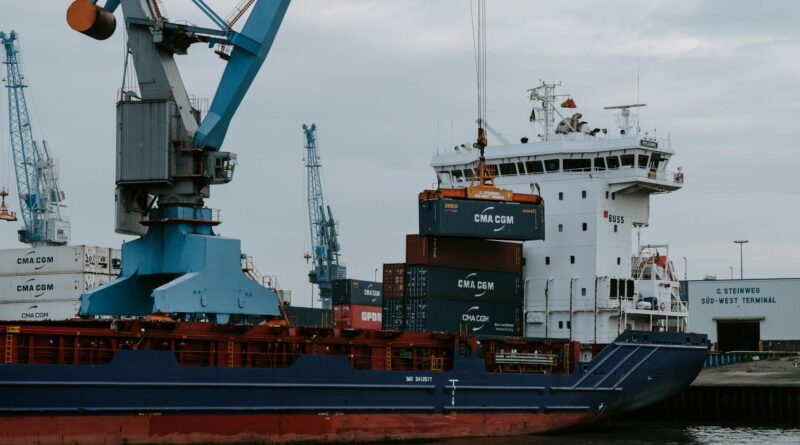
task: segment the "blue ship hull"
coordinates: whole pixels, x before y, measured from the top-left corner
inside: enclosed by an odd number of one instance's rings
[[[429,418],[434,425],[442,417],[463,417],[467,427],[479,416],[481,422],[518,422],[525,418],[536,419],[529,428],[507,427],[509,433],[537,432],[567,427],[640,407],[676,394],[690,384],[703,366],[707,348],[705,335],[626,331],[587,363],[577,363],[570,374],[538,374],[487,372],[483,357],[457,358],[449,372],[355,370],[343,356],[303,355],[288,368],[228,368],[179,366],[172,351],[119,350],[108,365],[63,365],[17,364],[0,365],[0,430],[15,443],[14,422],[59,422],[77,417],[171,416],[205,416],[214,423],[230,416],[277,416],[281,419],[363,416],[378,425],[362,426],[357,436],[331,428],[317,434],[314,424],[308,424],[309,435],[298,435],[282,427],[268,428],[253,437],[274,442],[297,440],[372,440],[388,438],[441,437],[425,433],[418,420]],[[441,428],[442,436],[474,434],[471,428]],[[415,426],[404,431],[391,425],[404,416],[415,419]],[[219,438],[211,426],[203,440]],[[166,434],[161,439],[182,437]],[[392,416],[382,425],[382,416]],[[159,436],[147,433],[153,441]]]

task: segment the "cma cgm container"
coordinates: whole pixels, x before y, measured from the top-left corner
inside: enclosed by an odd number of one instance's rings
[[[387,263],[383,265],[383,296],[384,300],[390,298],[402,298],[404,295],[404,289],[405,271],[406,265],[403,263]]]
[[[382,284],[375,282],[352,279],[342,279],[332,281],[332,305],[350,305],[381,306]]]
[[[59,301],[37,300],[28,302],[6,303],[0,304],[0,320],[15,321],[43,321],[48,320],[59,321],[71,319],[77,316],[80,308],[80,300],[63,300]]]
[[[105,274],[79,273],[62,273],[58,274],[40,274],[0,276],[0,304],[8,302],[33,302],[39,300],[61,301],[66,300],[79,300],[81,295],[85,291],[107,283],[116,277]]]
[[[344,329],[382,330],[382,308],[378,306],[359,305],[353,304],[351,305],[333,305],[334,323],[334,327]]]
[[[407,266],[405,283],[406,287],[405,298],[417,298],[421,297],[482,302],[496,302],[520,304],[522,298],[521,275],[515,273],[487,271],[472,269],[423,266]]]
[[[333,324],[333,311],[329,309],[314,308],[286,305],[285,310],[290,321],[293,325],[307,327],[330,328]]]
[[[469,335],[504,336],[521,336],[521,305],[517,303],[478,302],[470,301],[449,300],[421,297],[423,298],[406,298],[406,321],[405,330],[421,332],[439,332],[454,333],[465,332]]]
[[[79,246],[62,246],[36,247],[21,249],[0,250],[0,275],[15,275],[75,273],[118,274],[121,261],[121,256],[119,249],[113,249],[81,245]],[[111,267],[116,264],[116,268]]]
[[[419,235],[441,235],[513,240],[543,240],[545,234],[544,215],[544,206],[540,204],[477,200],[436,198],[419,200]]]
[[[483,270],[517,273],[521,273],[524,264],[522,243],[484,240],[476,238],[441,236],[423,236],[411,234],[406,236],[406,264],[413,265],[438,266],[468,268]]]

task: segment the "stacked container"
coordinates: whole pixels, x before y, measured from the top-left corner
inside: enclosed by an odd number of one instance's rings
[[[341,279],[332,281],[332,298],[334,322],[334,327],[345,329],[359,329],[380,330],[382,326],[382,283],[351,279]]]
[[[492,201],[476,199],[455,199],[443,195],[454,195],[463,191],[448,190],[444,193],[437,191],[425,191],[420,195],[419,212],[419,235],[406,235],[406,263],[384,265],[384,302],[383,307],[384,329],[429,332],[464,333],[472,335],[517,336],[521,334],[524,302],[522,271],[524,263],[522,243],[498,240],[519,241],[544,239],[544,209],[540,198],[530,195],[514,195],[513,201]]]
[[[121,250],[81,245],[83,246],[55,246],[5,250],[0,250],[0,320],[62,320],[76,317],[80,304],[80,296],[85,291],[107,283],[112,280],[119,274],[121,266]]]

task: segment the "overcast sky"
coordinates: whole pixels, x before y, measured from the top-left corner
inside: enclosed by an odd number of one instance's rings
[[[733,239],[749,239],[745,252],[745,277],[800,277],[800,196],[796,179],[800,165],[800,1],[585,1],[561,2],[493,0],[488,2],[488,121],[511,140],[535,134],[528,122],[529,105],[524,92],[542,79],[562,81],[592,126],[613,128],[612,116],[601,107],[637,100],[637,58],[644,130],[671,137],[676,154],[671,167],[683,166],[687,185],[676,193],[652,197],[650,227],[642,231],[642,243],[670,243],[672,258],[681,271],[686,256],[691,280],[710,273],[725,278],[740,259]],[[468,0],[413,1],[295,0],[291,6],[270,54],[234,119],[223,149],[237,153],[240,163],[233,183],[214,188],[208,206],[222,209],[222,235],[240,239],[262,273],[278,276],[282,287],[292,289],[295,303],[308,304],[310,291],[304,254],[310,247],[306,205],[302,123],[318,124],[326,197],[340,225],[342,256],[351,277],[369,279],[382,263],[403,261],[405,234],[417,231],[416,194],[436,181],[429,161],[439,148],[473,139],[476,113],[474,64]],[[0,30],[18,30],[40,127],[58,160],[73,229],[72,244],[117,245],[128,239],[113,232],[115,98],[122,76],[123,45],[121,28],[110,40],[99,42],[70,30],[64,21],[68,1],[1,0]],[[200,44],[178,60],[188,91],[200,97],[212,97],[224,63]],[[209,24],[188,0],[165,0],[168,18]],[[8,136],[0,137],[0,182],[11,188],[11,207],[17,210],[16,187],[8,169]],[[17,223],[1,223],[1,248],[22,247],[16,240]],[[208,1],[224,17],[238,1]],[[5,103],[0,109],[3,132],[8,127]]]

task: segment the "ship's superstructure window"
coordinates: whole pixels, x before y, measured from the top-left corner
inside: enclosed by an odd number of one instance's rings
[[[611,192],[607,191],[605,193],[605,198],[608,199],[609,199],[610,195],[610,193]]]
[[[563,224],[559,224],[558,226],[558,230],[559,232],[563,232]]]
[[[453,170],[451,173],[452,177],[455,182],[462,182],[463,180],[463,172],[460,170]]]
[[[566,323],[567,329],[570,329],[571,327],[571,321],[568,320]]]
[[[563,329],[563,321],[559,321],[558,324],[559,329]]]
[[[556,172],[560,171],[560,159],[550,159],[544,161],[545,169],[546,172],[549,173]]]
[[[622,155],[621,157],[621,161],[622,167],[634,167],[635,159],[635,155],[629,154],[631,155]]]
[[[559,192],[558,197],[559,200],[563,200],[563,192]]]
[[[648,164],[648,156],[646,155],[638,155],[638,167],[643,169],[647,168]]]
[[[587,231],[588,229],[588,224],[584,222],[583,224],[582,222],[582,231]]]
[[[621,265],[621,257],[617,257],[617,265]]]
[[[501,175],[504,176],[509,176],[518,175],[516,165],[515,163],[503,163],[499,165],[499,170]]]
[[[587,197],[587,191],[585,190],[584,189],[581,193],[582,199],[586,199]]]
[[[571,256],[570,257],[570,262],[571,264],[575,264],[575,256],[573,255]]]
[[[525,165],[525,163],[521,162],[517,162],[517,168],[520,175],[526,174]]]
[[[474,170],[470,168],[466,168],[468,169],[464,169],[464,176],[466,180],[471,180],[474,176]]]
[[[594,159],[594,169],[600,171],[606,170],[606,165],[605,158],[599,157]]]
[[[487,164],[487,168],[489,172],[492,176],[497,176],[498,170],[497,165],[495,164]]]
[[[548,265],[550,264],[550,258],[551,257],[547,256],[545,258],[545,264]]]
[[[586,296],[587,294],[587,290],[584,286],[584,288],[581,288],[581,296]]]
[[[611,199],[614,200],[615,200],[615,195],[616,195],[615,193],[611,193]]]
[[[531,173],[536,174],[540,174],[544,172],[544,169],[542,161],[526,161],[525,164],[526,169],[529,174]]]
[[[572,171],[591,171],[591,159],[563,159],[563,168],[565,172]]]
[[[615,224],[613,227],[614,231],[614,233],[617,233],[618,231],[618,225]]]
[[[609,169],[618,169],[620,165],[619,157],[617,156],[608,156],[606,157],[607,167]]]

